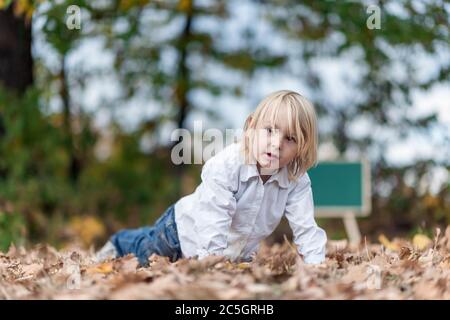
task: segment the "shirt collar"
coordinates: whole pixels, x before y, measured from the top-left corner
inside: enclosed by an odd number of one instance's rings
[[[289,184],[288,173],[287,167],[285,166],[272,175],[266,183],[266,184],[271,182],[273,181],[277,181],[279,186],[282,188],[288,188]],[[258,172],[256,164],[244,164],[244,169],[240,178],[241,181],[244,182],[248,180],[253,177],[259,177],[259,172]]]

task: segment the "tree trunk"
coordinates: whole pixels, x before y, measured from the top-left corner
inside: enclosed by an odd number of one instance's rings
[[[187,47],[189,43],[192,30],[192,21],[193,19],[192,10],[188,10],[186,14],[186,19],[183,30],[180,36],[180,56],[178,64],[178,81],[175,88],[175,95],[176,103],[179,107],[179,112],[177,118],[177,122],[178,128],[182,129],[185,128],[185,120],[190,108],[190,105],[188,97],[190,76],[189,69],[187,65],[188,51]],[[181,195],[181,184],[183,180],[182,178],[184,174],[184,165],[182,164],[176,166],[176,196],[178,199]],[[181,138],[173,144],[175,145],[181,142]]]
[[[31,28],[31,22],[26,22],[23,17],[16,17],[13,12],[11,5],[7,10],[0,10],[0,83],[9,89],[12,89],[20,94],[24,92],[33,82],[33,62],[31,52],[31,43],[32,39]]]
[[[65,139],[66,149],[69,156],[70,161],[69,165],[68,174],[72,183],[76,183],[78,179],[80,172],[81,168],[81,164],[79,159],[76,153],[74,142],[73,132],[72,127],[72,120],[69,90],[68,88],[66,68],[66,56],[63,54],[61,62],[61,67],[59,76],[60,80],[60,96],[62,100],[63,104],[63,120]]]
[[[24,18],[15,16],[13,12],[12,5],[7,10],[0,10],[0,86],[4,86],[8,90],[18,94],[23,94],[29,86],[33,85],[33,62],[31,52],[31,43],[32,39],[31,28],[31,23],[26,22]],[[0,140],[6,135],[6,130],[1,109],[0,112]],[[0,167],[0,177],[4,179],[9,174],[6,168]]]
[[[337,125],[335,135],[335,143],[340,157],[343,157],[349,146],[349,142],[350,142],[347,131],[348,121],[348,117],[345,111],[338,111],[337,116]]]

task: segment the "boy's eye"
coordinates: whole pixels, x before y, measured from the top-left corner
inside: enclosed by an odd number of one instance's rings
[[[286,138],[288,139],[287,140],[291,142],[296,142],[296,141],[295,137],[291,136]]]
[[[272,133],[272,128],[270,127],[266,127],[266,129],[268,133]]]

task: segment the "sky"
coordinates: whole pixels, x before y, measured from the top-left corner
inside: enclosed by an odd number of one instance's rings
[[[432,130],[431,139],[418,134],[413,134],[404,141],[392,139],[389,132],[379,132],[380,136],[385,134],[389,144],[386,157],[389,162],[395,165],[403,165],[413,163],[417,160],[431,157],[450,158],[450,146],[445,144],[444,137],[450,137],[450,83],[436,85],[426,92],[415,92],[413,96],[413,106],[410,110],[410,116],[426,115],[436,111],[440,126]],[[288,73],[261,71],[255,77],[244,81],[243,98],[225,97],[218,99],[198,92],[192,97],[202,108],[218,110],[221,120],[216,123],[201,113],[192,113],[188,119],[188,128],[196,120],[205,120],[204,128],[212,127],[241,129],[247,116],[264,96],[276,90],[285,89],[297,91],[308,97],[308,86]],[[238,47],[243,44],[238,32],[251,21],[256,36],[255,41],[266,41],[270,38],[270,46],[274,53],[289,50],[283,40],[274,36],[270,26],[261,19],[262,12],[249,3],[232,0],[230,20],[220,25],[221,33],[220,43],[225,46]],[[111,109],[106,101],[115,98],[120,90],[120,84],[114,76],[98,76],[90,82],[84,91],[73,88],[72,93],[73,99],[83,105],[87,111],[95,112],[98,126],[106,126],[111,116]],[[349,69],[357,73],[358,69],[351,55],[340,59],[326,59],[317,61],[315,68],[319,71],[324,82],[326,95],[337,101],[346,101],[355,93],[344,79]],[[102,40],[94,38],[86,41],[68,57],[69,70],[79,68],[86,70],[97,68],[107,70],[111,69],[113,58],[112,54],[104,50]],[[131,128],[144,118],[149,118],[155,115],[161,107],[154,102],[149,101],[138,95],[125,106],[115,111],[115,115],[124,126]],[[48,66],[58,68],[56,57],[46,45],[40,33],[36,32],[33,47],[34,55],[43,59]],[[212,78],[230,82],[241,81],[236,75],[221,69],[214,70],[214,66],[207,66]],[[353,124],[349,129],[354,136],[367,134],[367,130],[373,130],[365,120]],[[424,72],[431,70],[436,66],[435,62],[425,57],[418,57],[418,69]],[[434,174],[436,185],[449,180],[448,171],[438,168]],[[171,133],[175,129],[174,124],[167,124],[160,133],[160,140],[169,142]],[[333,148],[325,144],[319,150],[320,158],[333,156]],[[202,27],[217,28],[213,21],[202,19]],[[50,108],[55,110],[59,108],[58,101],[53,101]],[[39,30],[39,24],[43,22],[38,20],[34,22],[34,30]]]

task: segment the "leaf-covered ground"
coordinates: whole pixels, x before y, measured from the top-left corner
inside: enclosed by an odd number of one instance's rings
[[[329,241],[326,263],[319,266],[305,265],[296,253],[294,247],[287,241],[281,245],[268,246],[264,243],[252,263],[233,264],[220,257],[209,257],[202,260],[183,259],[171,264],[166,258],[155,256],[150,257],[150,267],[139,268],[135,257],[129,256],[99,264],[93,263],[93,252],[73,248],[59,251],[45,245],[38,245],[28,250],[12,247],[7,254],[0,253],[0,299],[450,299],[450,226],[443,234],[438,230],[433,240],[419,234],[410,241],[399,239],[389,240],[382,235],[379,243],[350,247],[343,241]]]

